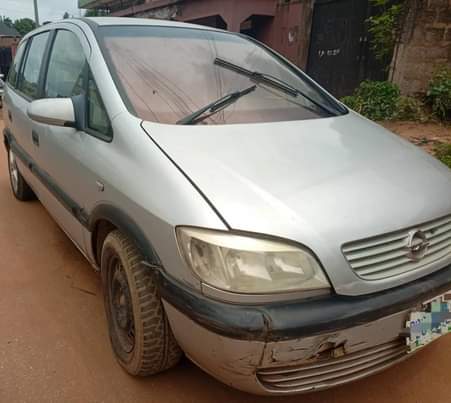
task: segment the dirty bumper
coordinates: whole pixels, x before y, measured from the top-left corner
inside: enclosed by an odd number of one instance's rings
[[[168,317],[176,339],[189,357],[203,369],[226,384],[245,391],[258,394],[292,394],[324,389],[353,381],[378,372],[410,356],[406,340],[406,323],[412,310],[422,310],[422,303],[451,290],[451,265],[434,274],[400,287],[380,293],[359,297],[341,297],[335,295],[312,300],[289,303],[252,306],[238,306],[212,300],[161,277],[161,290]]]

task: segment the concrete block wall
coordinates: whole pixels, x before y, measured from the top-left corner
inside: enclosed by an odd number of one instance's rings
[[[451,0],[405,0],[406,13],[403,18],[402,30],[399,43],[395,50],[391,68],[391,79],[399,85],[403,94],[412,95],[425,92],[429,82],[435,71],[442,65],[447,65],[451,67]]]

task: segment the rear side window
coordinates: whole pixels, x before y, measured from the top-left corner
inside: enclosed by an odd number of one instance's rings
[[[32,99],[38,98],[38,87],[39,77],[49,34],[48,32],[34,36],[31,40],[22,73],[19,79],[18,89],[24,94]]]
[[[51,53],[49,62],[45,88],[45,97],[49,98],[70,97],[82,94],[84,90],[85,82],[85,71],[87,64],[83,50],[79,41],[75,34],[69,31],[61,30],[57,33]]]
[[[16,55],[10,69],[8,77],[8,82],[11,86],[15,88],[17,80],[20,64],[24,54],[24,52],[26,48],[26,42],[22,42],[19,46],[17,50]]]

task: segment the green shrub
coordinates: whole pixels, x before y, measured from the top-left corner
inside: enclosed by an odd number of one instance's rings
[[[428,117],[424,110],[424,105],[419,99],[412,97],[404,96],[400,96],[397,103],[396,111],[393,116],[393,119],[400,120],[408,120],[424,122],[428,121]]]
[[[342,102],[351,109],[356,111],[357,112],[362,113],[358,111],[361,107],[361,101],[356,95],[352,95],[350,96],[346,96],[341,98],[341,102]]]
[[[390,5],[391,1],[389,0],[371,0],[372,4],[380,8],[382,10],[376,15],[367,18],[368,30],[371,35],[370,39],[371,43],[371,48],[377,60],[385,60],[391,56],[395,45],[400,16],[402,11],[402,5],[398,4]]]
[[[352,96],[344,97],[341,101],[357,112],[373,120],[383,120],[392,119],[397,111],[397,107],[400,96],[400,91],[397,85],[391,83],[386,81],[363,81]]]
[[[438,71],[437,72],[429,83],[426,99],[431,106],[434,114],[441,120],[451,120],[451,68],[445,66]]]
[[[451,144],[440,144],[435,150],[435,154],[437,158],[451,168]]]

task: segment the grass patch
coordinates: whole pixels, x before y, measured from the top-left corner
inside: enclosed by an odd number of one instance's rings
[[[451,168],[451,144],[441,144],[435,148],[435,156],[441,161],[449,167]]]

